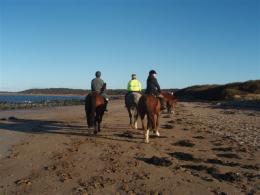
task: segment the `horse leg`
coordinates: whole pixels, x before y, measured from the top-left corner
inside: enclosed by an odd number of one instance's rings
[[[145,143],[149,143],[149,120],[147,116],[147,125],[145,125],[145,122],[143,117],[142,124],[144,132],[144,139]]]
[[[99,113],[97,113],[96,120],[96,131],[99,132],[100,132],[100,122],[99,118],[99,116],[100,118]]]
[[[156,120],[156,129],[155,127],[156,131],[156,135],[159,137],[160,136],[159,131],[159,114],[157,114],[156,117],[157,117]]]
[[[98,128],[95,122],[94,127],[94,135],[96,135],[98,131]]]
[[[98,130],[100,133],[101,129],[101,124],[104,112],[103,112],[99,114],[98,126]]]
[[[147,114],[147,127],[145,131],[145,143],[149,143],[149,131],[153,129],[153,116],[151,114]]]
[[[150,113],[150,114],[147,115],[147,124],[149,129],[152,130],[153,130],[154,134],[155,132],[155,115]]]
[[[142,126],[142,128],[144,132],[144,139],[145,143],[149,143],[149,136],[148,138],[149,134],[149,129],[147,129],[147,125],[145,125],[145,113],[141,112],[140,115]]]
[[[136,107],[134,110],[134,128],[137,129],[138,129],[137,121],[138,119],[138,112]]]
[[[132,115],[131,108],[127,108],[129,116],[130,121],[130,125],[133,129],[134,127],[133,126]]]
[[[94,134],[96,135],[98,131],[98,125],[97,127],[98,122],[97,124],[98,113],[97,112],[94,118]]]
[[[101,116],[99,116],[98,123],[98,132],[102,131],[101,130]]]
[[[141,117],[142,128],[143,130],[147,128],[145,124],[144,118],[146,117]]]
[[[151,121],[153,132],[154,133],[156,133],[156,125],[157,121],[156,114],[152,114],[154,115],[150,118],[152,118],[152,123]]]

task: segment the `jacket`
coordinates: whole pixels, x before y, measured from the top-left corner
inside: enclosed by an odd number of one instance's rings
[[[149,76],[147,80],[147,84],[146,93],[148,94],[152,94],[156,95],[160,93],[161,93],[160,85],[159,84],[156,78],[152,76]]]
[[[91,89],[92,91],[101,92],[104,85],[105,84],[103,80],[99,78],[96,78],[92,80],[91,83]]]
[[[134,80],[130,80],[128,83],[128,84],[127,88],[128,92],[141,92],[142,88],[141,87],[141,83],[136,79],[132,79]]]

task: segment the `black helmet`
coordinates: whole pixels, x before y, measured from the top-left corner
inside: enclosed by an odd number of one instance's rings
[[[101,72],[100,71],[96,71],[95,75],[96,77],[100,77],[101,76]]]
[[[155,70],[151,70],[149,73],[149,75],[156,74],[157,74]]]

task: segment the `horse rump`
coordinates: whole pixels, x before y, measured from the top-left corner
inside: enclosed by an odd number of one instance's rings
[[[92,127],[94,126],[95,112],[95,95],[91,94],[88,94],[85,99],[85,109],[87,120],[88,127]]]

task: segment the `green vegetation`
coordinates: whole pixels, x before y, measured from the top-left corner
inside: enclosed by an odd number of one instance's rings
[[[45,89],[31,89],[19,92],[21,94],[40,94],[57,95],[85,95],[91,92],[90,90],[77,89],[61,88],[47,88]],[[120,89],[116,89],[110,90],[110,89],[105,92],[109,95],[122,95],[126,93],[126,90]]]
[[[223,100],[260,100],[260,80],[253,80],[251,81],[244,82],[238,83],[232,83],[224,85],[199,85],[186,88],[179,90],[175,93],[176,95],[179,99],[198,100],[218,100],[216,101]]]

